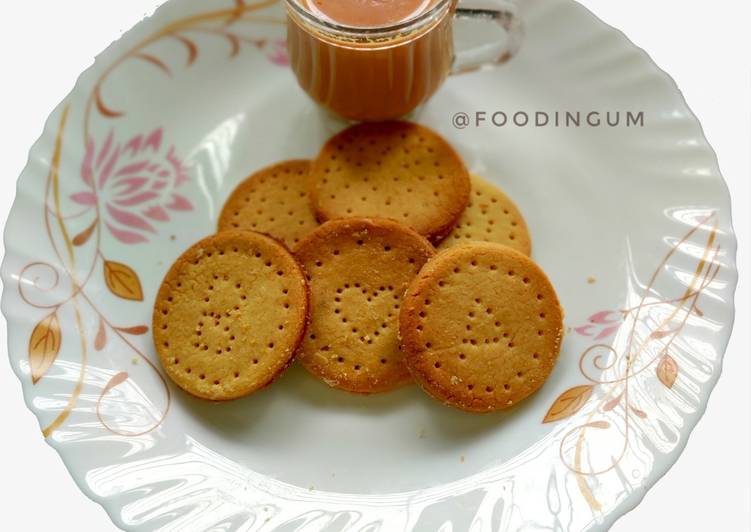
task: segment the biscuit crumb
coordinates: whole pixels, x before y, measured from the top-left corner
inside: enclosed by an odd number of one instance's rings
[[[452,385],[458,385],[461,381],[461,380],[458,376],[454,375],[453,374],[450,380],[450,381]]]
[[[460,457],[460,462],[463,463],[465,462],[465,457],[466,456],[462,455]]]
[[[171,241],[175,241],[177,237],[175,236],[177,235],[171,235],[170,238]]]
[[[591,276],[587,278],[587,282],[588,284],[592,284],[596,283],[597,279],[595,277]]]

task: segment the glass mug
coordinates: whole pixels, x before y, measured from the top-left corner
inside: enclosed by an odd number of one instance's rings
[[[364,28],[343,26],[324,20],[305,9],[300,0],[287,0],[288,47],[292,69],[300,85],[311,98],[325,108],[347,119],[359,121],[377,121],[403,117],[430,98],[450,74],[459,74],[503,63],[515,54],[521,42],[522,26],[512,4],[504,0],[466,0],[436,0],[435,5],[414,18],[389,26]],[[500,29],[492,39],[483,39],[476,45],[454,46],[454,19],[463,20],[464,30],[455,32],[460,38],[475,37],[484,30]]]

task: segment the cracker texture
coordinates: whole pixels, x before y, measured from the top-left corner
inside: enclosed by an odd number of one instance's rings
[[[309,297],[307,284],[303,270],[284,246],[267,236],[254,232],[228,231],[206,238],[188,249],[173,265],[167,274],[156,297],[152,322],[155,347],[166,373],[177,385],[194,396],[215,401],[236,399],[252,393],[268,385],[282,373],[290,363],[305,333],[309,310]]]
[[[398,341],[398,316],[406,288],[422,267],[434,255],[434,249],[426,239],[407,227],[392,220],[356,218],[328,222],[301,242],[294,251],[307,272],[311,289],[311,324],[298,356],[301,363],[312,373],[333,387],[362,394],[388,391],[411,381]]]
[[[400,333],[407,364],[416,381],[433,397],[449,405],[466,411],[487,412],[512,407],[539,389],[550,375],[559,355],[563,333],[563,313],[554,288],[541,268],[525,255],[506,246],[489,243],[473,243],[443,251],[426,265],[408,289],[400,316]]]

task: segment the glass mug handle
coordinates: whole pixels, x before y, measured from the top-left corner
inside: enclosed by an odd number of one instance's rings
[[[451,74],[461,74],[499,65],[511,59],[519,50],[524,34],[522,21],[517,13],[517,6],[509,0],[459,0],[454,15],[456,21],[454,25],[455,53]],[[499,29],[506,37],[498,35]],[[487,32],[492,32],[493,36],[489,36]]]

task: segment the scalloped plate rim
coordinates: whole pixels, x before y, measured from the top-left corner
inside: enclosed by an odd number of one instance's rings
[[[730,309],[729,330],[727,337],[718,344],[722,347],[716,370],[706,384],[706,400],[702,401],[695,412],[690,414],[694,422],[687,424],[684,439],[677,444],[673,459],[666,460],[663,466],[655,465],[646,479],[643,488],[632,493],[601,520],[593,520],[591,524],[598,523],[608,529],[622,516],[634,510],[656,483],[662,479],[675,464],[684,451],[693,433],[706,411],[709,399],[722,374],[728,345],[733,331],[736,314],[735,305],[738,278],[737,259],[737,241],[733,224],[731,195],[725,178],[719,170],[720,181],[723,188],[724,200],[729,220],[729,231],[727,235],[734,245],[728,256],[732,269],[732,287],[730,291],[732,299],[727,303]],[[170,2],[166,1],[111,42],[103,51],[96,55],[95,61],[78,76],[72,88],[50,113],[44,124],[39,138],[32,144],[27,161],[16,182],[16,189],[13,202],[6,221],[11,218],[18,205],[17,198],[21,185],[21,177],[27,173],[34,161],[31,157],[40,147],[54,125],[54,121],[69,99],[83,83],[85,77],[96,71],[103,57],[112,51],[114,47],[123,42],[146,24],[155,20]],[[652,76],[670,84],[677,100],[699,128],[698,138],[711,153],[715,166],[720,170],[718,156],[706,137],[703,126],[689,105],[674,78],[655,62],[649,53],[629,39],[621,30],[601,19],[589,8],[572,0],[594,23],[604,26],[607,30],[617,33],[622,40],[643,55],[643,59],[656,69]],[[89,500],[103,508],[115,526],[123,530],[128,530],[127,526],[123,523],[116,507],[104,498],[96,496],[84,481],[71,474],[70,476],[81,491]],[[31,408],[33,386],[13,364],[9,364],[19,381],[26,406],[42,428],[41,423]],[[6,295],[7,285],[4,281],[1,311],[8,326],[13,322],[13,313],[8,307]],[[52,438],[46,438],[46,442],[58,455],[69,472],[71,468],[71,463]],[[7,279],[6,271],[8,235],[7,227],[2,231],[6,251],[2,263],[3,281]],[[8,361],[11,361],[9,332],[7,341]]]

